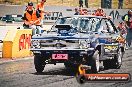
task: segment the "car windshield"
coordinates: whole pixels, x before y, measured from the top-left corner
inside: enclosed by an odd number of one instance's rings
[[[100,20],[102,19],[98,18],[92,17],[94,18],[90,17],[92,18],[88,17],[72,17],[74,18],[69,17],[65,17],[63,18],[59,18],[56,22],[52,29],[52,30],[56,30],[55,25],[60,24],[71,24],[73,28],[77,28],[78,31],[89,31],[96,32],[100,26]]]
[[[88,31],[97,32],[98,28],[99,30],[100,24],[100,20],[102,19],[96,18],[91,18],[88,17],[84,18],[79,18],[78,21],[79,30],[84,31]]]

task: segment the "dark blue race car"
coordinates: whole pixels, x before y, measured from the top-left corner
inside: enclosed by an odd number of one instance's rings
[[[31,46],[31,50],[34,54],[34,60],[35,68],[37,72],[41,72],[43,71],[46,64],[50,64],[63,63],[66,67],[67,68],[75,68],[79,66],[80,64],[85,65],[86,65],[88,69],[90,69],[91,72],[95,73],[99,72],[100,68],[101,65],[105,68],[111,68],[109,67],[115,68],[119,68],[121,67],[123,52],[124,54],[124,42],[120,41],[125,39],[121,37],[118,31],[113,23],[109,18],[96,16],[76,15],[78,16],[68,17],[64,17],[60,18],[55,22],[50,31],[45,32],[41,34],[39,34],[32,36]],[[104,63],[103,64],[103,65],[100,64]]]

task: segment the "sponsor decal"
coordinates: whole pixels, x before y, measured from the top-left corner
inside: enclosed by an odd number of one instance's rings
[[[81,74],[77,76],[77,81],[81,84],[85,83],[86,82],[129,82],[131,78],[130,74],[126,73],[100,73],[98,74]]]
[[[24,49],[29,49],[30,48],[31,40],[31,34],[23,34],[20,36],[19,43],[19,51],[20,51]]]

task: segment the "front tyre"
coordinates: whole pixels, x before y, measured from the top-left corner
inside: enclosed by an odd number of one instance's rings
[[[114,67],[115,68],[119,69],[120,68],[122,64],[122,60],[123,54],[120,48],[118,51],[118,52],[114,57],[114,63],[113,61],[114,65],[113,63]]]
[[[90,64],[92,73],[98,73],[99,71],[100,64],[99,59],[99,54],[98,50],[96,50],[90,61]]]
[[[120,68],[122,64],[122,61],[123,53],[120,48],[115,56],[114,54],[114,59],[104,60],[103,63],[105,69],[113,68],[112,69],[114,68],[116,69],[120,69]]]
[[[34,58],[34,62],[35,68],[38,73],[41,73],[43,71],[46,64],[41,55],[35,55]]]

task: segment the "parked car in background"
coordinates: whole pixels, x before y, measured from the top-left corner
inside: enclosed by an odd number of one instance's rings
[[[1,18],[1,21],[8,23],[20,22],[24,21],[22,19],[22,15],[17,15],[11,14],[13,15],[6,15]]]
[[[22,17],[22,15],[12,15],[14,22],[23,22]]]

